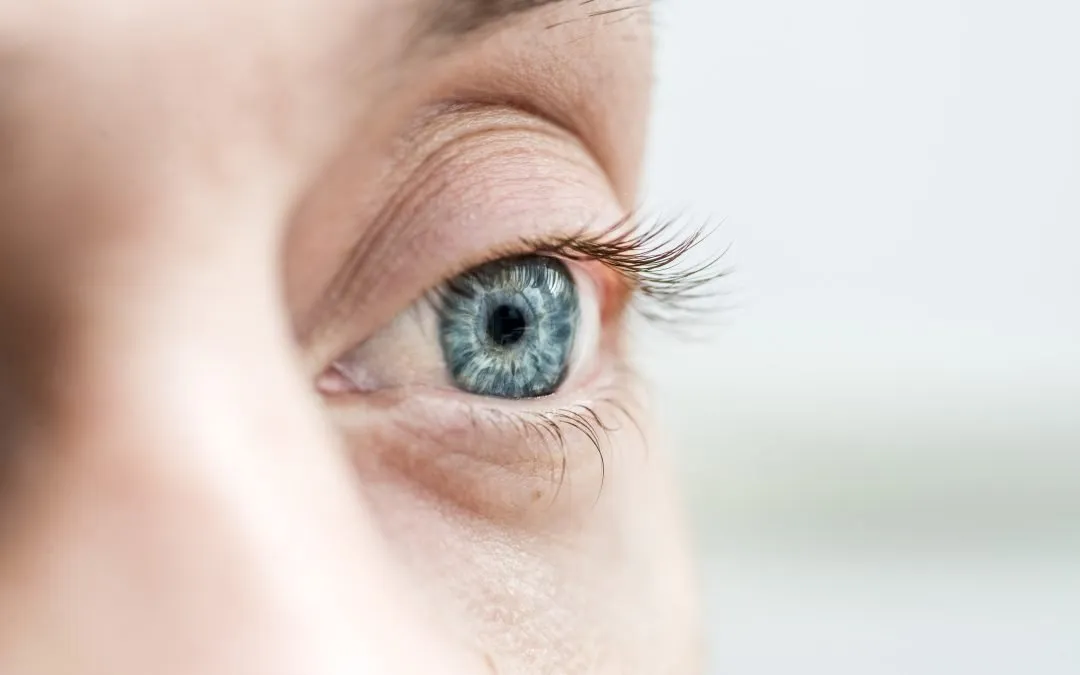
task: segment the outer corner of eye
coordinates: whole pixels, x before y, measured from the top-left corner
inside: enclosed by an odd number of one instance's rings
[[[606,264],[597,260],[569,260],[567,264],[572,273],[580,297],[582,321],[586,328],[597,330],[621,316],[634,291],[633,287],[624,276]]]
[[[606,317],[609,311],[608,305],[610,293],[607,289],[611,282],[607,277],[609,270],[605,265],[591,261],[566,260],[566,266],[571,275],[576,291],[578,307],[577,327],[568,380],[573,380],[575,374],[584,370],[599,350]]]

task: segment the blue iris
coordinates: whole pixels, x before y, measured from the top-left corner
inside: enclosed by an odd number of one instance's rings
[[[440,307],[440,340],[445,360],[455,384],[465,391],[480,395],[514,399],[535,398],[553,393],[565,378],[579,318],[579,305],[576,287],[566,265],[557,259],[545,256],[525,256],[505,259],[486,264],[469,271],[449,282]]]

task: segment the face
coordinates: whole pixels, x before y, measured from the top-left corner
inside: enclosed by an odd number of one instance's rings
[[[205,0],[4,0],[0,22],[0,673],[25,674],[651,673],[696,673],[698,661],[694,599],[668,471],[623,335],[631,308],[676,304],[689,279],[672,271],[680,241],[648,229],[633,215],[651,79],[649,7],[620,0],[250,0],[222,3]]]

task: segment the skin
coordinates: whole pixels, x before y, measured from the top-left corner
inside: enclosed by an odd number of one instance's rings
[[[510,402],[455,392],[438,369],[438,343],[424,327],[423,293],[527,237],[546,237],[609,224],[635,204],[651,82],[648,10],[621,2],[555,3],[459,35],[427,29],[428,7],[398,0],[113,0],[3,1],[0,13],[0,672],[45,674],[630,673],[692,673],[699,667],[695,598],[665,453],[648,417],[646,398],[626,366],[622,325],[626,297],[601,264],[573,264],[595,327],[564,387],[549,399]],[[615,426],[597,447],[582,433],[566,427],[561,445],[505,422],[506,418],[587,404]],[[360,392],[341,377],[342,365],[377,385]]]

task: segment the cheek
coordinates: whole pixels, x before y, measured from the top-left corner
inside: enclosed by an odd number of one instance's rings
[[[453,458],[449,442],[428,441],[450,458],[438,469],[419,461],[372,459],[384,450],[408,453],[408,443],[386,436],[367,436],[369,443],[385,444],[374,453],[362,451],[358,471],[368,499],[388,545],[413,585],[422,590],[441,621],[463,641],[508,660],[496,660],[504,668],[512,662],[525,669],[558,660],[561,672],[595,672],[602,660],[614,672],[666,672],[666,665],[689,654],[696,614],[693,587],[665,454],[646,443],[643,434],[630,430],[612,433],[602,491],[582,471],[568,473],[553,504],[547,491],[540,500],[526,482],[476,470],[478,463]]]

